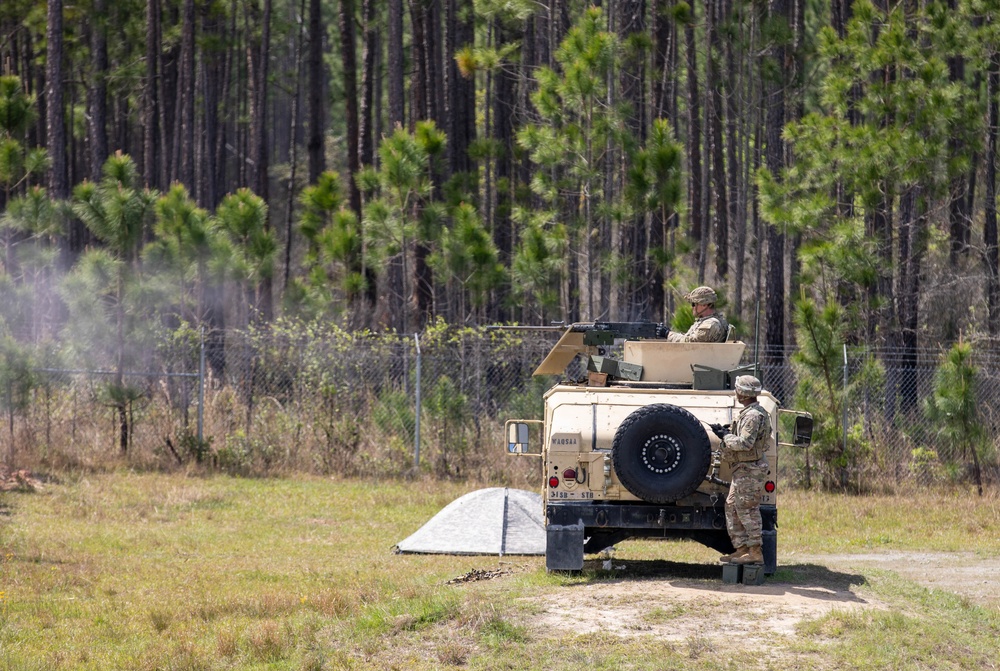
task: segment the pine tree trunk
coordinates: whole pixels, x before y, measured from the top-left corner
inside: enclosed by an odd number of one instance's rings
[[[672,130],[676,133],[674,100],[676,89],[675,80],[676,66],[676,38],[675,23],[666,18],[670,0],[656,0],[654,11],[654,42],[652,73],[653,117],[663,119],[670,119]],[[649,268],[649,297],[651,319],[658,321],[668,321],[666,299],[664,288],[665,276],[663,265],[654,261]],[[670,219],[668,214],[660,207],[652,215],[649,245],[650,253],[662,253],[667,251],[667,229]]]
[[[308,133],[307,148],[309,160],[309,173],[308,180],[310,184],[315,184],[320,175],[326,168],[324,146],[324,114],[325,106],[323,100],[324,81],[323,58],[323,37],[324,27],[321,0],[309,0],[308,37],[309,42],[307,59],[308,65]],[[366,0],[366,4],[372,0]]]
[[[106,0],[94,0],[94,14],[91,18],[91,56],[93,72],[93,82],[88,92],[89,96],[90,177],[93,182],[100,181],[103,165],[108,156],[107,123],[107,73],[108,69]]]
[[[742,321],[743,307],[743,281],[747,224],[747,194],[749,178],[743,179],[747,155],[741,151],[741,144],[748,134],[741,134],[741,125],[745,123],[745,117],[750,117],[753,105],[748,91],[744,98],[740,95],[745,90],[736,57],[737,49],[731,40],[723,40],[728,94],[725,99],[726,117],[726,159],[727,165],[730,227],[733,238],[733,252],[731,258],[735,276],[733,284],[734,294],[727,308],[727,314],[732,321]],[[725,16],[731,15],[733,4],[727,0]]]
[[[494,74],[495,89],[492,103],[494,136],[499,146],[499,153],[496,159],[496,208],[493,219],[494,223],[493,237],[501,262],[508,268],[513,254],[512,209],[513,205],[512,188],[514,141],[514,120],[511,107],[515,96],[516,76],[510,67],[502,67]],[[510,319],[510,313],[507,305],[511,291],[509,283],[503,281],[495,288],[493,315],[500,323]],[[516,37],[499,21],[495,21],[496,44],[500,46],[511,42]]]
[[[898,363],[886,369],[898,368],[899,372],[896,380],[888,385],[888,396],[897,395],[899,399],[899,409],[906,414],[917,409],[919,400],[917,342],[919,326],[919,298],[921,263],[926,247],[923,239],[926,223],[921,194],[918,188],[914,187],[904,192],[900,199],[900,224],[898,240],[898,257],[901,261],[897,275],[897,292],[899,323],[899,345]]]
[[[268,84],[268,77],[270,54],[270,27],[272,11],[272,0],[263,0],[262,12],[259,18],[261,33],[259,40],[256,44],[251,42],[252,48],[247,51],[250,57],[251,104],[250,115],[250,133],[249,144],[251,160],[251,170],[249,182],[252,190],[266,202],[269,200],[269,163],[267,130]],[[266,322],[273,317],[273,285],[271,276],[260,278],[259,291],[259,318]],[[270,228],[269,215],[264,227]]]
[[[194,172],[194,127],[195,123],[194,112],[194,94],[196,90],[195,79],[195,13],[194,0],[184,0],[182,8],[181,45],[181,52],[177,99],[180,106],[179,114],[181,131],[179,141],[179,156],[178,177],[180,182],[185,185],[190,193],[195,193]]]
[[[418,120],[425,120],[429,118],[428,85],[428,76],[427,69],[430,58],[428,52],[428,45],[425,22],[426,18],[423,0],[409,0],[409,6],[411,18],[412,49],[411,58],[412,75],[409,95],[410,103],[410,117],[408,126],[412,131]]]
[[[768,389],[782,402],[786,401],[785,386],[781,374],[785,362],[784,353],[786,320],[785,313],[784,234],[776,226],[766,225],[767,270],[766,275],[766,341],[764,365],[778,373],[765,381]],[[785,121],[784,83],[773,76],[766,81],[767,93],[766,151],[765,164],[776,180],[780,180],[785,166],[784,143],[782,137]],[[788,0],[772,0],[770,9],[771,21],[787,21]],[[769,57],[779,66],[774,70],[780,72],[785,61],[786,46],[780,42],[773,45]]]
[[[398,126],[403,127],[405,120],[404,97],[404,67],[403,44],[403,0],[388,0],[389,15],[388,32],[388,99],[390,134]]]
[[[647,320],[651,318],[650,291],[648,261],[649,243],[647,238],[645,213],[641,211],[622,223],[621,246],[621,256],[630,260],[631,272],[622,292],[624,299],[621,316],[626,320]],[[645,146],[649,121],[646,113],[647,103],[645,94],[646,78],[646,51],[636,49],[622,65],[619,75],[622,99],[631,107],[631,114],[625,122],[638,147]],[[640,37],[646,34],[646,0],[629,0],[620,4],[620,36],[623,43],[634,37]],[[626,155],[624,162],[630,161]]]
[[[204,146],[201,159],[200,197],[199,205],[213,212],[220,199],[220,184],[219,165],[221,161],[218,151],[220,131],[219,116],[220,94],[223,89],[225,65],[220,46],[203,49],[203,73],[201,90],[204,103]],[[208,38],[216,44],[221,44],[224,37],[221,21],[209,9],[208,5],[202,5],[202,23],[204,32]]]
[[[378,52],[378,44],[375,17],[376,0],[363,0],[363,15],[364,37],[360,112],[359,127],[359,141],[360,161],[363,166],[374,166],[373,118],[373,105],[375,74]],[[310,0],[315,4],[319,0]]]
[[[1000,93],[1000,54],[994,53],[990,61],[987,82],[988,109],[987,142],[985,161],[985,181],[984,262],[987,285],[988,326],[990,335],[994,337],[1000,336],[1000,266],[1000,253],[998,253],[998,234],[996,201],[997,195],[997,149],[1000,120],[997,98]]]
[[[451,173],[467,173],[473,171],[473,164],[468,153],[469,146],[475,139],[475,80],[474,75],[465,76],[460,73],[454,55],[463,49],[474,46],[473,0],[448,0],[447,11],[447,42],[446,53],[451,56],[447,59],[447,76],[449,101],[448,118],[448,154]]]
[[[354,177],[360,170],[358,106],[357,101],[357,82],[356,43],[354,23],[355,8],[353,0],[341,0],[340,5],[339,21],[345,105],[345,117],[347,140],[348,185],[350,206],[360,220],[362,215],[361,210],[361,195]]]
[[[695,36],[695,18],[693,14],[686,23],[684,28],[687,69],[688,119],[688,169],[689,175],[688,198],[688,207],[690,219],[690,236],[696,243],[700,243],[704,234],[702,215],[702,174],[701,153],[702,149],[700,99],[698,80],[697,51]],[[699,250],[698,267],[703,266],[704,260]]]
[[[952,179],[949,206],[950,240],[949,261],[953,268],[958,264],[959,257],[968,254],[971,235],[971,219],[969,207],[971,188],[970,181],[963,175],[957,175]],[[951,56],[948,58],[949,78],[952,83],[962,86],[965,80],[965,59],[961,56]],[[967,150],[961,139],[953,137],[949,142],[949,154],[955,158]],[[948,0],[948,12],[954,14],[958,11],[957,0]]]
[[[716,55],[721,53],[722,47],[719,37],[719,23],[724,20],[719,6],[724,0],[709,0],[708,5],[709,56],[707,62],[707,82],[708,100],[711,107],[708,115],[711,126],[711,134],[712,186],[715,197],[715,218],[714,237],[716,246],[715,271],[718,283],[724,285],[729,273],[729,218],[730,212],[726,161],[724,157],[723,135],[724,93],[725,84],[718,63]],[[735,170],[735,164],[729,167]]]
[[[48,188],[51,197],[57,199],[65,199],[69,194],[66,145],[66,128],[64,112],[63,83],[63,0],[47,0],[46,49],[46,136],[45,140],[49,159]],[[72,250],[74,241],[71,236],[70,247]]]

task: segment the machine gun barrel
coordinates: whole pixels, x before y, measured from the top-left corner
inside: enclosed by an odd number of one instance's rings
[[[579,333],[585,334],[583,344],[589,346],[605,346],[612,345],[616,339],[646,339],[665,338],[668,331],[662,324],[651,322],[611,322],[595,321],[569,324],[555,324],[543,326],[497,325],[486,326],[486,330],[537,331],[551,331]]]
[[[567,330],[568,326],[561,324],[554,324],[552,325],[489,325],[485,326],[486,331],[492,330],[529,331],[540,331],[561,332]]]

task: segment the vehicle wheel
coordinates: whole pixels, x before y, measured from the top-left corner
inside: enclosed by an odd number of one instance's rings
[[[703,480],[709,468],[711,457],[711,446],[706,432],[697,418],[684,408],[667,404],[653,404],[638,409],[627,417],[617,430],[612,445],[612,460],[618,479],[627,490],[644,501],[655,503],[672,503],[694,492]]]

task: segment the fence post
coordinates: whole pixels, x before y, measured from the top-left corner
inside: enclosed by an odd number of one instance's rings
[[[198,388],[198,403],[197,430],[198,448],[200,451],[203,441],[204,411],[205,381],[205,331],[203,325],[200,330],[200,348],[199,365]]]
[[[419,334],[414,333],[416,352],[415,401],[415,418],[414,441],[414,469],[419,470],[420,448],[420,428],[421,406],[421,354],[419,342]]]
[[[849,372],[847,350],[846,342],[843,346],[843,358],[844,362],[843,373],[843,391],[842,412],[843,416],[842,425],[843,454],[846,455],[848,448],[848,394]],[[846,487],[846,466],[842,471],[842,486]]]

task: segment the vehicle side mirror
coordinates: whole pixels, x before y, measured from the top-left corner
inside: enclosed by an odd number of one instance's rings
[[[508,436],[508,452],[513,453],[526,453],[529,451],[528,438],[529,432],[527,423],[510,423],[507,428]]]
[[[808,415],[799,415],[795,418],[793,445],[803,447],[810,446],[814,423],[812,417]]]

